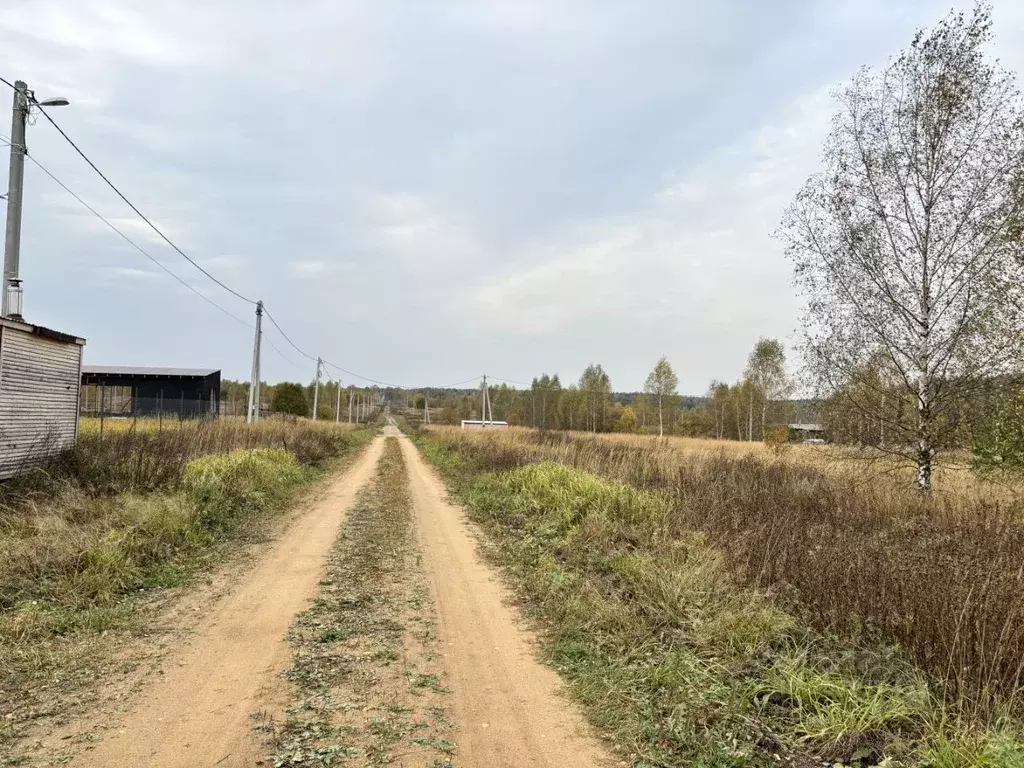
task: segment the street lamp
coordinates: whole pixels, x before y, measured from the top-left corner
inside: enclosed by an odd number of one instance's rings
[[[0,315],[20,320],[22,313],[22,293],[19,266],[24,172],[24,160],[26,152],[25,136],[27,117],[33,107],[52,107],[65,106],[70,103],[66,98],[58,97],[37,101],[34,92],[29,90],[25,82],[19,80],[14,83],[14,96],[10,152],[10,163],[4,257],[2,305]]]

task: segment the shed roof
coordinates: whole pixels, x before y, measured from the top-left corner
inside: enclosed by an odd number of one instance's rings
[[[136,366],[115,366],[85,365],[82,369],[83,374],[141,376],[166,377],[204,377],[219,373],[219,369],[179,368]]]
[[[805,423],[803,424],[789,424],[788,427],[793,430],[811,432],[821,432],[825,431],[823,425],[812,423]]]
[[[0,317],[0,326],[13,328],[31,333],[46,338],[65,343],[74,343],[80,346],[84,346],[86,342],[84,338],[79,337],[42,326],[23,321],[15,320],[9,317]]]

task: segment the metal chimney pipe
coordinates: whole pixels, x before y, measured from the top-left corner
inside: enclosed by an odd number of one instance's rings
[[[23,291],[21,286],[22,280],[12,276],[9,280],[6,293],[6,304],[8,308],[7,316],[12,319],[20,321],[23,320],[22,313]]]

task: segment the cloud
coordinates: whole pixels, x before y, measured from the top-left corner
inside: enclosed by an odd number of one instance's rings
[[[826,87],[796,99],[766,123],[712,153],[687,171],[667,174],[671,182],[650,196],[644,207],[611,221],[604,219],[579,223],[571,235],[543,247],[549,255],[537,266],[485,277],[469,291],[468,316],[480,311],[491,325],[509,330],[522,329],[534,334],[552,334],[566,323],[611,314],[641,325],[672,319],[705,326],[739,317],[783,334],[790,330],[777,321],[778,298],[767,294],[763,281],[766,266],[777,276],[788,272],[778,246],[768,235],[782,209],[804,177],[814,169],[816,147],[832,113]],[[758,263],[745,264],[759,251]],[[746,264],[746,274],[735,271]]]
[[[603,363],[618,387],[637,388],[658,355],[669,354],[689,392],[702,390],[710,377],[736,377],[749,348],[762,332],[786,337],[797,321],[789,267],[769,233],[804,177],[814,169],[831,108],[824,90],[864,64],[879,64],[947,11],[941,0],[858,0],[700,3],[695,0],[439,0],[429,3],[308,1],[286,9],[271,0],[233,0],[183,6],[172,0],[35,0],[11,4],[0,17],[1,75],[25,79],[41,95],[65,94],[73,104],[51,114],[120,189],[190,256],[244,297],[261,298],[300,346],[374,378],[422,383],[456,381],[487,369],[524,381],[544,370],[572,379],[591,359]],[[230,377],[247,375],[252,332],[159,275],[159,270],[28,164],[21,258],[29,319],[89,336],[86,358],[218,366]],[[27,134],[31,154],[152,255],[227,311],[249,322],[253,307],[207,280],[137,218],[46,122],[38,119]],[[1013,66],[1024,66],[1024,13],[1010,2],[996,8],[997,51]],[[83,299],[82,279],[105,281],[102,304]],[[266,363],[270,380],[296,373],[273,356]],[[178,325],[172,335],[165,324],[172,312]]]
[[[130,280],[154,281],[166,279],[166,274],[161,272],[130,267],[111,266],[97,268],[97,272],[103,277],[114,279],[121,278],[121,279]]]
[[[290,275],[297,278],[312,278],[322,274],[327,268],[327,264],[322,261],[294,261],[288,263],[287,268]]]

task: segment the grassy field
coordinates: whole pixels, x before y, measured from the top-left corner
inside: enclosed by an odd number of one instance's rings
[[[1019,699],[1024,661],[1024,539],[1016,506],[998,494],[963,492],[924,499],[888,475],[864,483],[801,446],[780,457],[748,445],[706,446],[683,441],[508,430],[488,433],[433,429],[416,437],[495,542],[495,557],[508,568],[531,609],[551,630],[546,649],[596,723],[611,733],[637,766],[737,766],[778,764],[927,765],[940,768],[1023,765]]]
[[[0,708],[7,722],[0,744],[17,742],[23,721],[55,707],[41,692],[57,675],[69,689],[89,675],[78,675],[89,653],[89,638],[113,631],[139,629],[148,616],[141,603],[152,591],[181,584],[221,559],[226,545],[260,535],[265,520],[285,508],[296,489],[314,479],[339,458],[352,455],[371,438],[371,432],[302,422],[270,422],[250,427],[239,421],[192,422],[175,429],[82,430],[76,447],[45,468],[7,482],[0,491]]]
[[[837,479],[851,486],[872,485],[914,496],[915,467],[904,459],[870,448],[860,449],[850,446],[787,444],[780,450],[774,450],[764,443],[668,436],[661,439],[655,436],[611,433],[595,434],[577,432],[572,434],[600,445],[620,446],[626,454],[642,450],[648,464],[669,468],[694,457],[709,458],[724,456],[737,459],[753,458],[826,469]],[[970,501],[984,500],[1015,501],[1024,493],[1024,477],[980,477],[970,469],[970,456],[962,452],[946,452],[937,457],[934,477],[936,498],[940,499],[965,497]],[[471,430],[464,434],[465,439],[486,442],[494,441],[529,452],[536,443],[535,431],[527,428],[511,428],[497,431]],[[439,434],[463,432],[459,427],[430,427]]]

